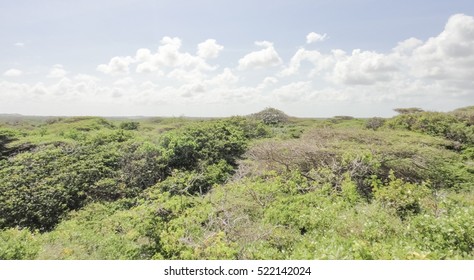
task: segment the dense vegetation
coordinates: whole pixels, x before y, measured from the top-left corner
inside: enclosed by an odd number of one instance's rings
[[[356,119],[345,115],[323,120],[291,118],[279,110],[269,108],[250,116],[219,119],[166,118],[129,119],[107,119],[92,117],[54,118],[0,117],[0,259],[474,259],[474,107],[465,107],[449,113],[426,112],[418,108],[395,109],[401,114],[393,118]]]

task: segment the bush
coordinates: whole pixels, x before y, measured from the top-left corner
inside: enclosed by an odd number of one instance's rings
[[[379,201],[383,206],[394,209],[401,218],[405,218],[408,214],[417,214],[422,211],[420,201],[429,194],[428,186],[425,184],[418,185],[418,184],[407,183],[400,179],[397,179],[392,171],[389,176],[389,181],[383,185],[374,181],[374,196],[375,200]]]
[[[260,120],[249,118],[234,116],[225,121],[225,122],[238,127],[243,131],[244,136],[248,139],[255,139],[266,138],[271,136],[271,132],[269,128]]]
[[[135,196],[143,189],[153,185],[164,176],[160,171],[164,168],[158,164],[158,149],[145,149],[141,146],[134,143],[118,142],[112,137],[109,142],[98,145],[94,142],[81,144],[62,144],[57,147],[53,145],[42,146],[33,151],[21,153],[0,164],[0,228],[20,226],[43,231],[49,231],[71,210],[79,209],[89,202],[94,201],[112,201],[125,197]]]
[[[223,160],[218,163],[205,166],[201,170],[191,171],[183,171],[175,170],[165,181],[158,183],[163,192],[169,192],[172,194],[186,194],[193,195],[198,194],[202,195],[208,192],[213,185],[225,182],[225,181],[229,176],[233,168]]]
[[[366,121],[365,127],[369,129],[376,130],[384,125],[385,121],[385,119],[377,117],[373,117],[375,118],[371,118]]]
[[[468,125],[473,126],[474,126],[474,106],[467,106],[469,107],[460,108],[455,110],[451,112],[450,113],[462,121],[466,122]]]
[[[165,134],[160,140],[160,144],[163,156],[162,161],[167,167],[169,171],[175,169],[192,170],[197,169],[200,165],[215,164],[223,160],[228,164],[234,166],[236,165],[236,160],[244,153],[247,143],[243,130],[229,122],[223,121],[194,124]]]
[[[40,245],[35,235],[29,231],[25,229],[22,230],[13,228],[1,231],[0,232],[0,260],[27,260],[34,259],[37,255],[40,249]]]
[[[414,218],[411,222],[411,227],[409,233],[409,237],[417,241],[417,247],[428,254],[429,258],[436,259],[463,258],[472,259],[474,250],[474,227],[472,226],[474,222],[474,207],[466,207],[463,209],[458,207],[440,217],[425,215],[420,215]]]
[[[425,112],[422,109],[414,107],[410,107],[412,108],[397,108],[393,110],[400,114],[412,114],[416,113]]]
[[[41,237],[42,245],[42,249],[38,256],[39,259],[54,259],[58,260],[71,259],[90,259],[95,260],[116,259],[126,259],[130,260],[139,259],[150,259],[152,254],[149,249],[153,242],[146,237],[146,227],[154,214],[152,208],[139,207],[128,209],[123,209],[118,201],[114,203],[92,203],[79,211],[71,213],[69,219],[60,223],[53,232],[44,233]]]
[[[400,128],[425,133],[434,136],[439,136],[444,137],[450,140],[465,144],[474,144],[474,126],[467,126],[467,124],[454,116],[449,114],[434,112],[423,112],[421,113],[415,113],[399,115],[388,122],[388,126],[392,128]]]
[[[130,121],[126,121],[128,122],[123,122],[120,124],[120,128],[124,130],[137,130],[139,127],[140,123],[138,122]]]
[[[12,130],[0,128],[0,160],[7,157],[11,151],[11,149],[7,146],[16,139],[18,133]]]
[[[267,108],[257,113],[252,114],[251,117],[255,118],[255,119],[259,120],[268,125],[276,125],[283,124],[287,122],[288,122],[289,118],[284,112],[274,108]]]

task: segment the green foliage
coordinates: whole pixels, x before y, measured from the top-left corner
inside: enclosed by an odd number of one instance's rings
[[[235,116],[226,120],[225,122],[231,125],[235,126],[239,128],[243,131],[245,138],[250,139],[255,139],[266,138],[271,135],[271,130],[260,120],[254,120],[256,119]]]
[[[0,228],[17,226],[46,231],[52,229],[57,223],[68,211],[80,208],[90,201],[111,201],[124,197],[135,195],[141,190],[154,184],[161,178],[160,167],[156,159],[158,150],[143,150],[136,144],[121,142],[122,138],[116,138],[113,133],[111,138],[103,137],[98,144],[93,138],[90,144],[76,145],[62,144],[57,147],[53,145],[42,146],[33,151],[18,154],[1,165],[0,172]]]
[[[439,259],[466,258],[473,259],[474,243],[474,207],[464,208],[456,208],[452,210],[447,214],[439,217],[428,215],[420,215],[413,219],[412,224],[412,229],[409,231],[410,237],[417,241],[417,245],[420,251],[426,252],[426,258]]]
[[[36,236],[29,231],[25,229],[21,230],[13,228],[0,231],[0,260],[21,260],[34,259],[37,255],[39,251],[40,247],[40,243],[38,241]]]
[[[153,214],[151,209],[140,207],[129,209],[123,209],[119,203],[114,203],[98,204],[94,203],[89,205],[81,211],[71,213],[69,220],[62,223],[52,232],[44,234],[41,239],[43,248],[37,258],[45,259],[146,259],[151,257],[148,246],[153,242],[146,237],[146,231],[147,223],[151,218]]]
[[[327,120],[289,118],[276,122],[250,117],[235,117],[218,120],[183,118],[156,118],[140,120],[90,118],[86,117],[51,119],[41,117],[0,125],[0,259],[362,259],[474,259],[474,221],[474,155],[472,143],[472,126],[464,114],[471,112],[467,109],[448,113],[410,112],[387,120],[383,127],[377,118],[369,120],[340,117]]]
[[[245,152],[247,141],[243,131],[237,126],[232,124],[232,122],[222,121],[191,125],[178,130],[169,132],[162,137],[160,141],[160,145],[163,149],[163,160],[170,170],[177,169],[192,170],[203,164],[215,164],[223,160],[228,164],[235,166],[237,158]]]
[[[474,106],[467,106],[469,107],[460,108],[455,110],[449,113],[455,116],[459,119],[467,123],[468,125],[473,126],[474,124]]]
[[[420,213],[422,211],[421,206],[421,200],[429,194],[429,187],[425,184],[421,184],[421,185],[404,182],[403,180],[396,178],[393,172],[390,172],[389,181],[385,184],[380,184],[380,182],[374,181],[374,196],[375,200],[380,202],[383,206],[394,209],[401,218],[405,218],[407,215]]]
[[[136,130],[138,129],[140,124],[139,122],[131,121],[125,121],[127,122],[123,122],[120,124],[120,128],[124,130]]]
[[[423,112],[425,111],[420,108],[414,107],[410,107],[412,108],[397,108],[393,110],[402,115],[405,114],[411,114]]]
[[[400,115],[392,119],[387,123],[390,128],[401,128],[424,133],[435,136],[440,136],[464,144],[474,144],[474,127],[468,125],[454,116],[449,114],[434,112],[424,112],[420,113],[416,113]]]
[[[347,174],[344,180],[341,184],[341,195],[344,200],[348,203],[354,205],[358,203],[361,199],[361,196],[358,190],[357,185],[357,184],[350,179],[350,175],[348,174]]]
[[[4,129],[0,127],[0,160],[4,158],[8,155],[11,150],[8,146],[8,144],[14,141],[17,136],[18,133],[16,131],[9,129]]]
[[[208,192],[213,185],[222,183],[228,178],[231,171],[234,169],[223,160],[219,162],[220,163],[208,165],[198,171],[184,171],[174,170],[168,178],[159,184],[162,190],[174,194],[187,194],[191,195],[198,194],[202,195]]]

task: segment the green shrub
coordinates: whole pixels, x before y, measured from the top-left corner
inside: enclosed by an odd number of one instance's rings
[[[90,259],[94,260],[113,259],[126,259],[130,260],[139,259],[147,259],[151,258],[152,253],[150,249],[153,243],[146,235],[147,228],[154,214],[152,208],[137,207],[129,209],[123,209],[119,203],[92,203],[81,210],[70,214],[68,221],[63,221],[56,227],[54,231],[46,233],[41,236],[42,249],[38,257],[41,259]]]
[[[19,226],[44,231],[51,230],[68,211],[81,208],[90,201],[112,201],[125,197],[135,196],[142,190],[153,185],[164,176],[160,171],[164,168],[157,162],[158,150],[152,148],[144,149],[139,145],[133,143],[117,142],[121,139],[112,138],[109,143],[98,145],[94,141],[82,145],[62,144],[58,147],[51,145],[42,146],[33,151],[22,153],[10,158],[8,162],[0,163],[0,228]]]
[[[223,121],[194,124],[165,134],[160,140],[160,146],[162,147],[163,161],[169,170],[178,169],[191,170],[195,169],[201,164],[215,164],[224,159],[228,165],[236,166],[236,161],[244,152],[247,145],[247,141],[242,130],[229,122]]]
[[[119,127],[124,130],[137,130],[139,127],[140,123],[139,122],[129,121],[125,121],[127,122],[122,122]]]
[[[451,112],[450,113],[459,119],[467,123],[468,125],[473,126],[474,124],[474,106],[467,106],[469,107],[460,108],[455,110]]]
[[[466,123],[452,115],[444,113],[432,112],[421,112],[423,113],[402,114],[388,121],[388,126],[394,128],[401,128],[424,133],[435,136],[440,136],[460,143],[469,144],[474,144],[474,127],[466,125]]]
[[[365,127],[369,129],[376,130],[384,125],[385,121],[385,119],[377,117],[373,117],[375,118],[371,118],[366,121]]]
[[[407,215],[420,213],[422,210],[420,201],[429,194],[429,190],[427,184],[421,184],[421,185],[404,182],[403,180],[396,178],[392,171],[389,176],[389,181],[384,184],[380,184],[380,182],[374,181],[374,196],[375,200],[380,202],[384,206],[395,210],[401,218],[405,218]]]
[[[27,260],[34,259],[37,255],[40,249],[40,244],[35,235],[29,231],[25,229],[22,230],[13,228],[12,229],[2,230],[0,232],[0,260]]]
[[[446,214],[439,217],[426,215],[421,215],[414,218],[411,222],[411,227],[409,233],[409,237],[417,241],[418,248],[426,253],[429,258],[436,259],[466,258],[471,259],[474,257],[474,226],[474,207],[458,207],[451,210]]]
[[[223,160],[219,162],[220,163],[208,165],[199,170],[193,171],[184,171],[174,170],[171,175],[164,181],[159,183],[159,185],[164,192],[169,192],[172,194],[187,194],[191,195],[198,194],[202,195],[208,192],[214,184],[223,183],[229,176],[233,168]]]
[[[13,130],[0,128],[0,160],[4,158],[9,154],[11,150],[8,146],[8,145],[16,139],[19,133]]]
[[[273,108],[267,108],[257,113],[252,114],[251,117],[261,121],[267,125],[277,125],[287,123],[289,119],[288,115],[286,115],[283,111]]]

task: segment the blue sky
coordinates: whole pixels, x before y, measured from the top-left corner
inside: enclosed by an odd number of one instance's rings
[[[152,115],[225,116],[251,113],[270,106],[279,108],[294,116],[327,117],[337,115],[372,116],[391,116],[395,107],[417,107],[443,111],[474,104],[474,3],[470,1],[377,1],[373,0],[351,1],[334,0],[314,1],[216,1],[86,0],[80,1],[58,0],[32,1],[0,1],[0,113],[18,113],[32,115]]]

